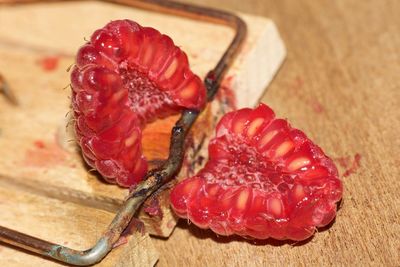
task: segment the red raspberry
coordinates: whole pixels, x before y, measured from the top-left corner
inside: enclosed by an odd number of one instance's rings
[[[177,47],[169,37],[160,33],[153,28],[143,27],[132,21],[126,20],[112,21],[101,29],[94,32],[89,43],[80,48],[76,60],[76,64],[71,75],[72,93],[72,104],[76,121],[76,133],[86,162],[100,172],[107,181],[127,187],[140,181],[147,171],[147,163],[142,153],[141,130],[147,122],[178,112],[184,109],[194,109],[199,110],[204,107],[206,100],[205,88],[200,78],[191,72],[186,54]]]
[[[292,128],[285,119],[276,119],[273,110],[261,103],[255,110],[247,108],[226,114],[219,123],[216,130],[216,137],[209,143],[209,160],[205,166],[196,176],[183,180],[173,190],[170,197],[172,208],[181,218],[187,218],[201,228],[210,228],[219,235],[233,234],[260,239],[272,238],[281,239],[303,240],[314,234],[316,227],[326,226],[335,217],[337,204],[342,195],[342,184],[338,177],[338,172],[332,160],[326,156],[320,148],[309,140],[302,131]]]

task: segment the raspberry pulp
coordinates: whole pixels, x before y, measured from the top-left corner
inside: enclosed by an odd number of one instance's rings
[[[72,97],[72,104],[76,122],[75,127],[78,139],[86,162],[91,166],[97,169],[107,181],[128,187],[137,183],[143,178],[147,170],[147,162],[142,154],[141,133],[146,123],[158,118],[179,112],[183,109],[194,109],[199,110],[204,107],[206,100],[205,88],[200,78],[191,72],[186,54],[177,47],[169,37],[160,33],[155,29],[141,26],[133,21],[125,20],[111,21],[105,27],[94,32],[89,42],[79,49],[76,59],[76,65],[71,73]]]
[[[216,136],[209,144],[209,159],[205,166],[198,174],[179,183],[173,190],[170,197],[172,208],[181,218],[187,218],[201,228],[208,228],[221,235],[237,234],[246,237],[261,239],[269,238],[282,239],[303,240],[314,234],[316,227],[325,226],[335,218],[337,203],[342,197],[342,184],[338,177],[338,172],[332,160],[326,156],[320,148],[309,140],[304,133],[291,127],[286,120],[276,119],[273,110],[261,103],[256,109],[246,108],[226,114],[217,125]]]

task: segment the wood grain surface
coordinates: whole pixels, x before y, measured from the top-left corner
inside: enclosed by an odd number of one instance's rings
[[[1,225],[22,232],[53,242],[74,248],[84,250],[92,246],[102,234],[114,216],[112,213],[64,201],[25,192],[24,190],[16,190],[0,185],[0,195]],[[124,266],[133,266],[138,267],[154,265],[157,261],[158,257],[158,253],[155,249],[149,236],[135,231],[132,235],[125,235],[121,240],[122,245],[115,248],[99,266],[105,267]],[[42,258],[30,253],[27,253],[9,246],[4,246],[1,242],[0,251],[0,266],[8,267],[37,266],[46,267],[63,266],[53,261]]]
[[[0,6],[0,72],[5,77],[19,100],[19,107],[11,106],[4,98],[0,98],[0,154],[5,155],[0,162],[0,224],[51,241],[69,245],[74,248],[88,248],[96,239],[124,200],[128,190],[105,183],[84,165],[73,134],[73,119],[70,115],[70,90],[62,90],[69,82],[69,75],[65,70],[73,64],[76,51],[82,45],[84,36],[89,36],[95,29],[113,19],[132,18],[145,25],[150,25],[171,35],[177,43],[187,51],[194,70],[202,77],[216,64],[232,37],[233,31],[225,26],[119,6],[97,1],[66,2]],[[183,178],[196,172],[204,160],[197,160],[207,156],[206,144],[220,116],[236,106],[254,106],[262,95],[265,86],[271,81],[285,56],[285,49],[273,22],[263,17],[241,15],[248,25],[248,34],[241,51],[222,84],[220,92],[198,119],[190,134],[184,163],[179,176]],[[158,256],[148,235],[137,234],[121,240],[128,241],[110,254],[99,266],[153,266]],[[178,115],[158,120],[146,126],[143,133],[143,150],[152,167],[167,157],[171,129],[177,119]],[[176,219],[169,207],[167,189],[154,202],[151,198],[144,206],[160,203],[162,216],[150,216],[142,209],[138,215],[148,234],[164,237],[169,236],[176,224]],[[0,244],[0,266],[28,266],[32,265],[59,266],[56,263]],[[69,22],[69,14],[75,14],[74,24]],[[244,91],[237,88],[249,88]],[[232,98],[235,93],[237,101]]]
[[[354,0],[324,1],[224,0],[207,0],[200,3],[216,7],[231,9],[267,16],[274,20],[286,45],[288,54],[285,64],[266,92],[262,100],[272,106],[279,116],[286,117],[297,127],[302,129],[332,157],[338,165],[345,187],[344,197],[335,223],[306,242],[294,244],[267,240],[262,242],[245,241],[239,238],[221,238],[206,230],[200,230],[182,220],[168,240],[158,240],[154,242],[161,254],[158,266],[327,266],[400,266],[400,200],[399,193],[400,135],[400,1],[360,1]]]
[[[279,116],[286,117],[297,127],[303,130],[331,156],[338,165],[345,185],[344,198],[336,220],[331,227],[322,230],[307,242],[293,243],[269,240],[263,241],[247,241],[236,237],[224,238],[215,236],[212,232],[198,229],[182,220],[168,240],[152,238],[153,243],[160,253],[159,266],[331,266],[400,266],[400,205],[399,190],[400,140],[399,136],[400,118],[400,15],[400,2],[396,0],[391,1],[371,0],[362,1],[354,0],[322,1],[268,0],[184,0],[190,2],[266,16],[274,20],[286,45],[288,55],[285,63],[264,96],[262,100],[272,106]]]

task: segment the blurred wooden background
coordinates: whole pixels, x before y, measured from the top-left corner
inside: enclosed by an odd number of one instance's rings
[[[266,16],[274,20],[287,47],[287,60],[263,97],[263,101],[271,105],[279,116],[286,117],[297,127],[302,129],[336,161],[343,176],[345,191],[342,206],[332,227],[320,232],[307,242],[299,244],[271,241],[257,242],[247,241],[237,238],[219,238],[209,231],[198,229],[182,220],[168,240],[154,240],[157,248],[162,252],[158,266],[260,266],[350,265],[400,266],[400,194],[400,137],[400,1],[358,0],[322,1],[268,0],[191,0],[186,2],[199,3],[211,6]]]

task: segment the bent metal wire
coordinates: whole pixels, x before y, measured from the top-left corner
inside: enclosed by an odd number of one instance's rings
[[[84,266],[94,264],[100,261],[112,250],[114,243],[118,241],[122,232],[127,226],[138,209],[145,200],[163,185],[172,180],[181,167],[184,155],[184,142],[188,132],[200,113],[192,110],[184,110],[172,130],[168,160],[159,169],[149,171],[144,180],[133,189],[105,232],[93,247],[84,251],[80,251],[46,241],[17,231],[0,226],[0,241],[68,264]],[[145,1],[131,0],[99,0],[104,2],[108,2],[129,7],[135,7],[157,12],[167,13],[229,26],[235,30],[235,35],[227,49],[213,70],[208,73],[204,81],[207,91],[207,100],[211,101],[216,93],[224,75],[232,63],[246,35],[246,25],[241,18],[229,12],[187,4],[160,0],[149,0]],[[4,79],[0,74],[0,90],[11,103],[16,105],[19,103]],[[51,0],[3,0],[3,5],[11,5],[42,2],[56,2]],[[57,0],[61,1],[76,1],[74,0]]]

